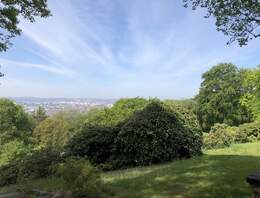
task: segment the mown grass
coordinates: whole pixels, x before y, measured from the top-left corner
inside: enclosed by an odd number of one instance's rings
[[[251,190],[245,180],[247,175],[255,171],[260,169],[260,143],[253,143],[251,144],[242,144],[234,145],[228,148],[215,150],[205,151],[203,156],[191,159],[178,161],[163,165],[132,169],[120,171],[110,172],[103,175],[104,180],[116,193],[117,197],[122,198],[167,198],[171,197],[182,198],[196,197],[200,198],[207,197],[214,197],[218,198],[229,197],[240,198],[250,197]]]
[[[260,169],[260,143],[253,143],[249,144],[240,144],[234,145],[229,148],[205,151],[203,156],[185,160],[176,161],[162,165],[158,165],[110,172],[102,174],[103,179],[107,186],[113,190],[116,198],[168,198],[172,197],[181,198],[201,198],[205,197],[218,198],[230,197],[239,198],[251,197],[251,190],[245,180],[247,175]],[[28,186],[44,190],[52,190],[62,188],[62,182],[55,178],[41,180],[31,181],[21,186]],[[18,186],[10,186],[5,188],[0,189],[0,191],[10,191]]]

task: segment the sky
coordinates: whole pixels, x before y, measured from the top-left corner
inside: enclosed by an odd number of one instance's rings
[[[148,97],[156,97],[164,99],[180,99],[192,97],[198,93],[201,81],[201,75],[211,67],[221,62],[231,62],[240,67],[254,67],[260,64],[260,39],[251,41],[247,46],[240,48],[236,42],[228,46],[226,44],[229,38],[216,31],[214,18],[204,19],[204,10],[193,11],[189,8],[184,8],[181,0],[94,0],[49,0],[48,4],[53,16],[46,19],[39,19],[34,23],[30,23],[21,19],[19,27],[23,30],[22,35],[12,40],[14,44],[7,52],[0,54],[1,72],[6,73],[5,77],[0,79],[0,97],[7,97],[23,96],[40,97],[97,98]]]

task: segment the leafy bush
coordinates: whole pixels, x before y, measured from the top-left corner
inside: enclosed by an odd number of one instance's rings
[[[28,153],[20,159],[19,166],[19,177],[22,178],[40,178],[49,176],[53,174],[52,166],[53,166],[61,161],[61,157],[60,157],[59,153],[56,152],[49,148],[44,148],[44,149],[32,151],[31,153]]]
[[[228,125],[224,124],[215,124],[211,129],[209,133],[204,133],[203,136],[203,146],[205,149],[222,148],[230,146],[233,142],[234,143],[236,131],[237,131],[237,127],[229,127]]]
[[[98,125],[85,124],[71,140],[67,146],[66,153],[69,156],[78,156],[88,158],[93,164],[97,165],[103,169],[115,169],[127,166],[143,165],[167,161],[174,159],[193,156],[201,153],[202,141],[202,134],[195,115],[187,109],[179,105],[167,105],[156,100],[150,100],[146,105],[146,107],[138,111],[131,111],[133,115],[129,119],[124,119],[116,125],[110,123],[108,126],[103,125],[103,121]],[[123,108],[131,106],[124,103]],[[106,120],[114,119],[107,116]]]
[[[2,185],[13,184],[18,182],[18,180],[23,180],[31,178],[39,178],[46,177],[54,173],[53,172],[52,166],[53,166],[61,161],[61,160],[60,156],[51,149],[44,148],[46,149],[39,150],[29,151],[29,149],[27,153],[21,153],[18,155],[14,155],[12,159],[7,163],[1,166],[0,169],[0,186]]]
[[[235,138],[236,142],[244,143],[248,142],[252,142],[260,140],[260,123],[258,120],[257,122],[247,123],[239,126]]]
[[[23,153],[27,153],[29,150],[29,146],[24,144],[22,141],[17,140],[13,140],[13,141],[8,142],[1,146],[0,147],[0,167],[7,164],[14,158],[17,156],[21,155]]]
[[[199,130],[193,132],[192,127],[188,127],[188,125],[179,114],[177,110],[171,109],[166,105],[157,101],[154,101],[149,104],[142,111],[138,112],[123,125],[115,141],[115,153],[116,167],[144,165],[168,161],[179,158],[190,157],[201,153],[202,139],[202,134]]]
[[[71,191],[73,195],[73,197],[77,197],[79,198],[83,197],[88,198],[97,198],[108,197],[107,191],[104,187],[100,174],[89,162],[83,159],[77,160],[70,158],[63,163],[58,166],[58,173],[62,178],[64,180],[66,187],[66,189]]]
[[[93,126],[88,126],[84,125],[80,130],[71,140],[66,148],[67,152],[66,154],[68,155],[84,157],[89,159],[91,163],[96,164],[107,164],[110,159],[112,155],[112,151],[114,144],[114,140],[116,137],[118,133],[119,129],[116,127]]]
[[[4,185],[14,184],[16,183],[18,179],[19,169],[19,165],[18,165],[16,160],[12,160],[14,161],[11,161],[7,164],[2,165],[0,168],[0,186],[6,186]]]

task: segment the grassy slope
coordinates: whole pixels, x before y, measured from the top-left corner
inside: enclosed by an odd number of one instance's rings
[[[248,174],[260,169],[260,143],[255,143],[251,144],[235,145],[229,148],[216,150],[206,151],[204,156],[186,160],[178,161],[164,165],[141,168],[131,169],[123,171],[117,171],[104,174],[104,179],[106,183],[114,189],[118,197],[145,198],[151,197],[154,198],[183,197],[196,197],[200,198],[205,197],[214,197],[218,198],[229,197],[244,197],[250,197],[250,189],[245,180],[245,178]]]
[[[164,165],[159,165],[140,168],[135,168],[126,170],[104,173],[103,176],[105,183],[112,188],[118,198],[163,198],[174,197],[178,198],[185,197],[196,197],[200,198],[207,197],[219,198],[230,197],[240,198],[250,197],[250,189],[245,180],[245,178],[248,174],[260,169],[260,141],[259,143],[235,145],[229,148],[209,151],[205,151],[205,155],[191,159],[172,162]],[[27,186],[44,190],[51,190],[63,187],[62,186],[61,182],[54,178],[52,179],[46,179],[29,182]],[[9,187],[0,189],[0,191],[11,191],[18,186],[11,186]]]

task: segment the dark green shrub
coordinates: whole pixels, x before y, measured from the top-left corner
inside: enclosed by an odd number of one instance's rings
[[[4,185],[14,184],[16,183],[18,179],[19,169],[19,165],[18,165],[16,160],[12,160],[14,161],[11,161],[7,164],[2,165],[0,168],[0,186],[6,186]]]
[[[168,161],[179,158],[190,157],[201,153],[202,139],[202,134],[200,130],[192,130],[192,128],[184,118],[180,116],[179,111],[172,108],[157,101],[153,101],[145,107],[142,111],[138,112],[123,125],[115,141],[114,166],[119,167],[143,165]]]
[[[17,155],[14,155],[9,161],[9,162],[5,164],[0,167],[0,186],[3,185],[12,184],[16,183],[20,180],[22,181],[26,179],[35,178],[40,178],[49,176],[53,174],[53,166],[61,161],[61,158],[58,153],[54,153],[52,149],[44,148],[46,149],[31,151],[27,150],[27,153],[21,153]]]
[[[110,159],[112,155],[112,149],[114,145],[114,140],[116,137],[118,133],[119,129],[116,127],[93,126],[88,126],[84,125],[80,130],[71,140],[68,145],[66,149],[67,151],[66,155],[73,156],[87,157],[90,161],[91,163],[96,164],[107,164]]]
[[[259,121],[257,122],[247,123],[239,126],[235,138],[236,142],[244,143],[248,142],[252,142],[260,140],[260,123]]]
[[[104,197],[105,198],[109,196],[106,189],[105,188],[101,178],[100,174],[96,168],[92,166],[89,162],[83,159],[77,160],[70,158],[63,163],[58,166],[58,170],[57,171],[64,181],[67,190],[71,191],[74,197],[83,198],[81,197],[90,198],[100,198]]]
[[[22,157],[19,163],[19,177],[20,179],[27,178],[40,178],[49,176],[53,174],[52,166],[53,166],[61,161],[61,157],[60,157],[59,153],[56,152],[49,148],[43,148],[45,149],[36,150],[30,153],[29,153]]]
[[[179,105],[167,105],[156,100],[150,100],[146,107],[138,111],[131,111],[133,115],[129,119],[124,119],[116,125],[112,124],[104,125],[103,121],[98,125],[96,121],[94,126],[86,123],[74,136],[66,147],[66,155],[83,157],[89,159],[91,163],[97,165],[104,170],[120,168],[126,166],[143,165],[167,161],[174,159],[193,156],[201,153],[202,141],[202,134],[195,115],[189,110]],[[113,120],[114,118],[107,117],[106,120]],[[126,108],[127,104],[123,103],[124,104],[122,108]]]
[[[234,143],[236,131],[237,131],[237,127],[229,127],[228,125],[224,124],[215,124],[211,129],[209,133],[204,133],[203,138],[203,148],[208,149],[218,148],[222,148],[230,146],[233,142]]]

